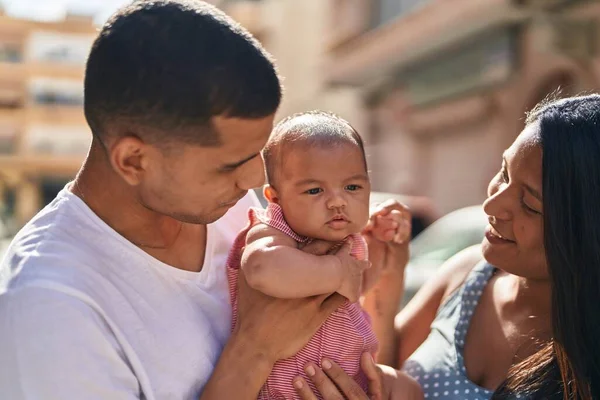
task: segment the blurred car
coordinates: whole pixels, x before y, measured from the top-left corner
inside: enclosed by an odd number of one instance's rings
[[[488,221],[487,215],[483,211],[482,204],[459,209],[449,213],[437,220],[410,242],[410,257],[405,276],[405,293],[403,305],[409,300],[427,280],[431,278],[442,264],[457,253],[473,245],[481,243]]]

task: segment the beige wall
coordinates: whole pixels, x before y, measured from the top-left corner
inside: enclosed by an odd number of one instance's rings
[[[367,122],[362,100],[352,88],[334,88],[327,85],[323,65],[328,47],[331,42],[331,25],[330,2],[326,0],[264,0],[262,4],[262,17],[264,21],[264,34],[260,36],[267,49],[274,55],[280,72],[284,79],[285,94],[283,102],[279,111],[278,118],[282,118],[293,113],[316,109],[328,110],[339,114],[351,122],[361,133],[367,131]]]
[[[12,150],[6,147],[0,155],[0,186],[15,193],[16,201],[14,213],[15,223],[21,226],[43,206],[39,184],[42,178],[59,178],[67,180],[72,178],[83,160],[91,136],[83,115],[82,105],[48,104],[34,101],[33,97],[50,93],[57,93],[81,100],[83,93],[83,76],[85,60],[96,31],[91,19],[77,19],[69,18],[55,22],[37,22],[18,19],[0,14],[0,43],[16,43],[22,52],[20,61],[0,60],[0,93],[4,96],[0,109],[0,127],[4,135],[11,134],[10,139],[14,144]],[[16,108],[8,106],[16,99],[20,105]]]
[[[371,165],[374,189],[430,196],[442,212],[482,202],[485,198],[488,182],[499,169],[503,152],[523,128],[525,113],[548,92],[560,85],[566,95],[599,89],[600,78],[600,58],[592,60],[575,59],[558,52],[553,47],[547,26],[537,23],[529,26],[520,41],[521,63],[519,71],[511,81],[501,87],[427,107],[411,107],[401,87],[388,94],[370,110],[364,120],[372,119],[368,136],[371,140]],[[393,47],[395,36],[389,33],[397,28],[397,36],[411,37],[411,24],[415,24],[415,35],[421,37],[412,48],[401,40],[407,47],[402,51],[410,53],[427,41],[423,32],[428,15],[440,17],[441,13],[419,14],[423,21],[418,23],[416,14],[409,17],[409,23],[383,29],[379,32],[367,34],[354,44],[355,54],[341,57],[356,65],[332,66],[338,75],[360,76],[362,65],[371,51],[367,43],[370,36],[379,35],[381,40],[373,44],[373,48]],[[446,25],[452,24],[452,17],[465,28],[464,24],[482,22],[476,18],[467,21],[458,16],[460,10],[456,9],[445,14]],[[586,5],[583,10],[570,10],[569,13],[600,17],[600,4]],[[466,6],[476,4],[474,0],[461,0],[457,5]],[[431,35],[429,41],[440,41],[439,35]],[[347,46],[337,52],[342,53],[352,46]],[[443,3],[432,3],[433,8]],[[500,5],[500,1],[489,1]]]

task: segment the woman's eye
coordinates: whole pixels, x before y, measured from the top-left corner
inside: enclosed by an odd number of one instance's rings
[[[521,199],[521,204],[525,211],[536,214],[541,215],[541,212],[540,212],[533,208],[527,205],[523,199]]]
[[[356,191],[360,189],[361,187],[359,185],[355,185],[354,184],[350,185],[348,185],[344,188],[347,190],[350,191]]]
[[[322,189],[320,188],[313,188],[308,190],[304,193],[306,193],[310,195],[314,195],[318,194],[322,192]]]

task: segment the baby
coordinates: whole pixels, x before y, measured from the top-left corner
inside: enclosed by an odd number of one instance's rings
[[[266,383],[260,392],[259,399],[297,399],[291,381],[297,376],[305,376],[304,367],[308,360],[319,364],[323,357],[333,360],[366,391],[367,381],[359,366],[361,353],[368,352],[375,356],[377,341],[368,317],[357,301],[363,289],[363,271],[368,267],[366,243],[360,233],[368,222],[369,210],[370,184],[362,139],[348,122],[332,114],[321,112],[310,112],[290,116],[277,125],[263,152],[268,182],[263,191],[268,203],[266,210],[254,209],[249,210],[249,226],[238,235],[228,259],[227,268],[233,311],[233,327],[237,320],[237,276],[241,267],[249,285],[266,294],[280,298],[299,298],[337,292],[348,299],[327,320],[304,348],[293,357],[276,363]],[[314,255],[302,249],[316,239],[330,242],[335,250],[326,255]]]

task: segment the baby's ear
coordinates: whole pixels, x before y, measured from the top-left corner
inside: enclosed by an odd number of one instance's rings
[[[278,194],[274,188],[268,184],[264,186],[263,190],[263,194],[265,198],[268,202],[278,204],[279,202]]]

